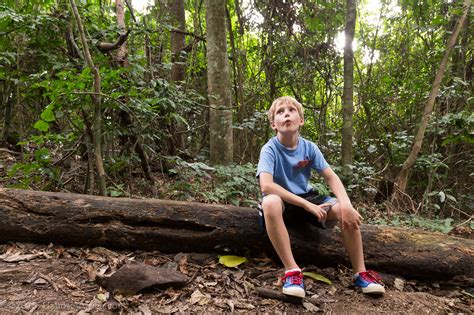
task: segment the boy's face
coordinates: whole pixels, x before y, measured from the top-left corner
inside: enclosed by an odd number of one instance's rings
[[[304,124],[304,120],[299,114],[297,107],[293,104],[289,102],[279,104],[276,108],[272,125],[272,129],[276,131],[277,133],[288,134],[294,133],[299,131],[300,127]]]

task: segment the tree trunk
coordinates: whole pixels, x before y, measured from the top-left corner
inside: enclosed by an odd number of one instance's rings
[[[112,198],[66,193],[58,193],[8,189],[0,189],[0,242],[25,242],[58,243],[77,246],[106,246],[116,248],[155,250],[163,252],[217,252],[258,257],[265,251],[273,255],[272,246],[258,225],[258,212],[254,209],[230,206],[147,199]],[[367,266],[381,272],[399,275],[409,278],[426,279],[439,281],[455,279],[465,283],[474,280],[474,241],[425,231],[397,228],[363,225],[362,232]],[[341,242],[341,235],[335,230],[322,230],[312,227],[299,226],[299,232],[289,228],[293,251],[299,261],[323,267],[349,263]]]
[[[123,145],[132,145],[140,159],[142,169],[146,179],[153,185],[155,180],[148,162],[148,157],[141,143],[139,136],[137,135],[133,126],[133,120],[131,114],[127,111],[123,109],[119,109],[119,123],[124,130],[129,130],[130,134],[122,136],[121,143]],[[126,29],[124,5],[123,0],[115,0],[116,6],[117,23],[120,30],[121,34],[126,34]],[[127,42],[124,42],[117,50],[117,62],[120,67],[127,67],[130,65],[128,55]],[[128,103],[128,98],[126,95],[122,100],[126,103]]]
[[[101,116],[102,116],[101,109],[101,82],[98,68],[94,65],[87,42],[83,25],[74,0],[70,0],[71,5],[77,24],[83,46],[85,62],[91,70],[93,74],[93,84],[94,94],[92,95],[93,109],[93,122],[92,126],[93,138],[93,145],[95,164],[97,169],[99,186],[99,194],[105,197],[106,193],[105,172],[103,164],[101,138],[102,121]]]
[[[231,97],[228,60],[227,53],[225,11],[225,2],[220,0],[206,0],[207,45],[208,79],[208,89],[210,109],[210,160],[212,164],[229,164],[233,162],[233,147],[232,114]]]
[[[345,36],[344,59],[344,77],[343,100],[343,110],[342,145],[342,158],[341,162],[344,168],[346,175],[350,173],[349,165],[353,163],[352,148],[353,126],[353,71],[354,55],[352,45],[354,37],[356,17],[356,0],[346,0],[346,15]]]
[[[245,92],[244,92],[247,69],[247,56],[245,48],[245,30],[246,20],[242,15],[242,11],[240,7],[240,0],[235,0],[234,2],[238,25],[237,31],[238,35],[238,38],[236,42],[236,47],[237,73],[236,71],[238,89],[237,87],[238,103],[239,105],[237,113],[237,118],[239,123],[243,123],[247,119],[251,118],[255,108],[253,102],[247,101],[245,98]],[[249,128],[240,129],[239,144],[239,159],[241,164],[248,162],[254,162],[257,149],[251,143],[256,140],[252,137],[252,132]]]
[[[117,23],[121,34],[127,33],[126,32],[125,15],[124,4],[122,0],[115,0],[116,8]],[[123,67],[128,67],[129,65],[128,56],[128,52],[127,48],[126,43],[124,43],[118,47],[117,52],[117,60],[119,64]]]
[[[172,63],[171,74],[171,80],[175,82],[180,81],[184,81],[185,77],[185,68],[183,63],[183,59],[181,56],[181,52],[184,48],[186,44],[184,30],[185,32],[185,11],[184,0],[171,0],[171,12],[172,24],[178,31],[171,30],[170,40],[171,48],[171,59]]]
[[[471,6],[471,0],[464,0],[463,7],[463,14],[459,19],[451,35],[443,57],[436,75],[427,101],[425,105],[424,112],[410,153],[403,165],[400,173],[398,176],[396,183],[398,191],[395,191],[392,197],[392,201],[396,201],[405,192],[410,171],[415,163],[423,142],[424,136],[433,108],[441,83],[445,71],[449,56],[456,42],[457,38]]]
[[[185,17],[185,7],[184,0],[172,0],[170,1],[172,24],[173,28],[170,36],[171,58],[172,65],[171,70],[171,80],[177,84],[182,84],[185,80],[185,58],[183,58],[182,53],[186,45],[185,36],[185,26],[186,22]],[[174,156],[179,151],[185,150],[186,147],[185,142],[185,134],[186,126],[180,121],[173,120],[172,121],[169,154]]]
[[[5,147],[10,148],[11,143],[10,138],[10,129],[12,121],[13,100],[10,96],[10,89],[11,83],[5,80],[3,81],[2,100],[2,105],[4,104],[5,108],[4,113],[4,117],[2,135],[2,143]]]

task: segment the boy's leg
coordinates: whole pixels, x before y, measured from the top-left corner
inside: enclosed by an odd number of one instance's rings
[[[267,233],[271,242],[283,264],[286,270],[299,268],[294,259],[291,249],[291,245],[288,232],[283,219],[284,204],[281,198],[276,195],[266,195],[262,201],[262,205],[265,221],[265,225]]]
[[[288,232],[283,219],[284,204],[281,198],[276,195],[268,195],[263,198],[261,205],[263,210],[264,219],[267,233],[279,257],[284,265],[286,271],[284,277],[282,278],[283,284],[282,293],[289,295],[304,298],[305,294],[303,280],[303,275],[295,261],[291,249],[291,245]]]
[[[348,254],[354,273],[354,285],[364,293],[371,294],[383,295],[385,292],[380,276],[374,271],[366,271],[365,263],[363,253],[363,244],[360,229],[342,229],[343,244]],[[335,219],[340,221],[341,217],[340,204],[336,203],[328,213],[328,220]]]
[[[360,229],[342,229],[343,244],[348,254],[353,270],[355,274],[366,270],[365,265],[363,253],[363,247],[361,234]],[[336,202],[328,213],[327,220],[336,220],[340,221],[341,217],[340,204]]]

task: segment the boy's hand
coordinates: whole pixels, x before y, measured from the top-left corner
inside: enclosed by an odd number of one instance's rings
[[[342,205],[341,203],[341,223],[342,229],[346,229],[345,228],[358,230],[361,224],[361,222],[362,216],[353,208],[351,204],[347,205]]]
[[[322,209],[325,207],[329,207],[332,205],[328,203],[326,204],[317,205],[310,202],[309,201],[306,205],[305,209],[317,217],[319,222],[323,221],[327,219],[327,212]]]

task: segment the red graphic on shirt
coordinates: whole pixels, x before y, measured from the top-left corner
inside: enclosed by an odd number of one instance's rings
[[[303,160],[299,161],[296,165],[297,168],[304,168],[309,165],[312,161],[313,160]]]

